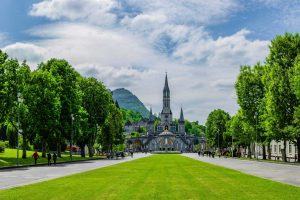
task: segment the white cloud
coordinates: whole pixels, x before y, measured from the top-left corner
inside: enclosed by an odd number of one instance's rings
[[[12,44],[11,44],[3,48],[2,50],[7,53],[10,57],[15,58],[16,58],[20,61],[22,61],[26,60],[28,64],[34,68],[38,65],[37,64],[45,60],[47,51],[43,48],[39,46],[29,43],[18,43],[20,42]]]
[[[233,84],[238,73],[240,65],[251,64],[263,59],[267,53],[268,41],[252,40],[247,39],[249,31],[244,29],[233,34],[215,39],[206,30],[206,25],[218,23],[225,21],[240,7],[236,0],[219,0],[213,1],[195,0],[173,1],[146,0],[142,1],[136,0],[119,1],[115,0],[45,0],[33,5],[29,15],[36,16],[43,16],[58,22],[29,30],[29,33],[41,39],[30,43],[17,43],[4,48],[9,54],[22,60],[26,59],[32,63],[36,63],[52,57],[67,59],[78,71],[87,76],[93,76],[104,82],[109,88],[126,87],[138,96],[147,106],[152,105],[155,112],[161,112],[162,90],[164,82],[164,72],[168,70],[171,93],[171,102],[174,118],[179,116],[180,104],[183,104],[186,119],[199,120],[202,124],[211,110],[217,108],[222,108],[233,114],[237,108],[235,101]]]
[[[116,19],[116,16],[110,12],[113,9],[118,7],[118,3],[113,0],[79,0],[81,1],[75,0],[48,0],[33,4],[33,5],[29,13],[30,15],[35,16],[43,16],[48,18],[52,20],[66,19],[74,21],[75,20],[79,20],[86,21],[93,24],[102,25],[109,25],[114,23]]]

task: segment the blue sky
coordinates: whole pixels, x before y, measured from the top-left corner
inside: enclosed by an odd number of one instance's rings
[[[183,0],[179,1],[167,0],[163,1],[155,0],[54,0],[2,0],[0,10],[0,48],[5,51],[11,56],[22,60],[26,59],[33,70],[38,63],[53,57],[66,59],[81,73],[86,76],[93,76],[104,82],[107,87],[112,88],[124,87],[129,89],[139,97],[148,107],[152,104],[154,112],[159,112],[161,107],[163,80],[164,72],[168,71],[170,82],[173,112],[175,116],[179,115],[179,106],[183,105],[186,118],[204,123],[208,114],[212,109],[221,108],[232,114],[236,113],[237,107],[234,89],[234,84],[240,65],[248,64],[252,65],[259,61],[263,62],[265,57],[268,53],[268,46],[272,38],[285,32],[298,32],[300,25],[300,2],[295,0],[252,0],[248,1],[236,0]]]

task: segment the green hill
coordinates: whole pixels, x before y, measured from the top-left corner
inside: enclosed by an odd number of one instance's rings
[[[144,118],[149,118],[149,112],[143,103],[133,94],[128,90],[123,88],[120,88],[113,91],[112,92],[114,101],[118,101],[119,106],[126,109],[135,111],[141,113]]]

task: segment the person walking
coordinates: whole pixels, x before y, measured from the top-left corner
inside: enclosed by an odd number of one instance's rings
[[[53,161],[54,165],[56,165],[57,157],[57,155],[54,151],[53,156]]]
[[[49,151],[47,155],[48,161],[48,166],[51,166],[51,157],[52,157],[50,152]]]
[[[131,157],[132,159],[133,157],[133,151],[130,151]]]
[[[37,160],[39,157],[38,153],[39,152],[35,151],[32,156],[34,158],[35,164],[36,166],[37,164]]]

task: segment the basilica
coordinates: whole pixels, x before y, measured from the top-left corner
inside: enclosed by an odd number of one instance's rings
[[[150,115],[148,120],[145,125],[147,129],[147,134],[143,136],[135,138],[131,138],[127,140],[127,144],[128,148],[138,151],[170,151],[189,152],[193,151],[194,137],[186,134],[185,129],[183,111],[181,107],[178,123],[174,122],[172,112],[170,105],[170,91],[168,83],[168,78],[166,73],[164,86],[163,91],[163,105],[161,113],[159,114],[160,122],[159,124],[155,126],[154,117],[152,113],[152,109],[150,109]]]

